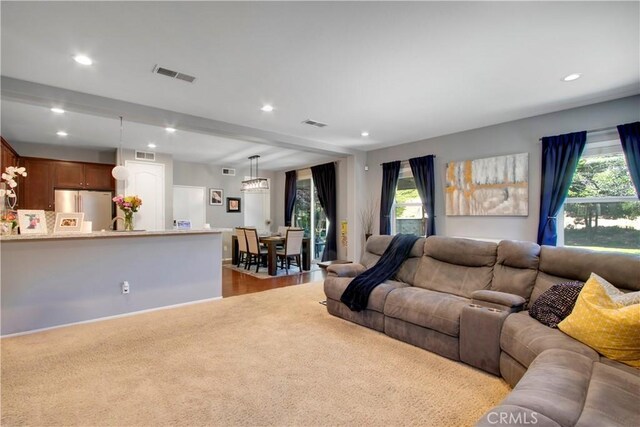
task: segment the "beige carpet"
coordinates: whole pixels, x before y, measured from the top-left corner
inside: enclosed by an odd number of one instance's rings
[[[471,426],[488,409],[503,400],[509,389],[500,379],[329,315],[318,301],[324,299],[321,283],[311,283],[179,308],[61,329],[2,340],[2,425],[116,425],[120,426],[279,425],[376,425]]]

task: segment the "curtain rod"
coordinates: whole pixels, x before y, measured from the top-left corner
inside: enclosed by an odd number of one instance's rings
[[[593,133],[598,133],[607,131],[617,131],[617,127],[615,126],[611,127],[609,127],[599,128],[585,131],[588,133],[586,134]],[[542,142],[542,138],[538,138],[540,139],[538,141]]]
[[[409,160],[410,159],[406,159],[404,160],[400,160],[400,162],[408,162]],[[389,163],[391,162],[384,162],[384,163],[380,163],[380,167],[381,166],[385,163]],[[436,156],[436,155],[432,155],[434,158],[435,160]],[[422,157],[424,157],[423,155]]]

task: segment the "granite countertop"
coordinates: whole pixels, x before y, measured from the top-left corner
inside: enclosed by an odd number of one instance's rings
[[[220,234],[224,231],[221,229],[202,229],[200,230],[167,230],[145,231],[97,231],[89,233],[75,233],[53,234],[32,234],[18,235],[0,236],[0,242],[6,242],[23,241],[46,240],[73,239],[113,238],[145,237],[148,236],[166,236],[202,234]]]

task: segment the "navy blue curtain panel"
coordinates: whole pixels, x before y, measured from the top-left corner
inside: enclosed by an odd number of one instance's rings
[[[632,179],[638,197],[640,200],[640,122],[634,122],[617,126],[628,169]]]
[[[392,162],[382,164],[383,171],[380,208],[380,227],[379,231],[381,235],[389,235],[391,231],[391,226],[390,215],[395,196],[396,189],[400,171],[401,161],[394,161]]]
[[[329,261],[337,259],[337,238],[336,183],[335,163],[331,162],[326,164],[315,166],[311,168],[314,183],[320,203],[327,217],[329,224],[326,236],[325,245],[322,257],[322,261]]]
[[[564,202],[579,160],[586,144],[586,131],[542,138],[542,170],[539,225],[537,239],[538,244],[555,246],[557,242],[557,214]]]
[[[296,199],[297,185],[297,173],[296,169],[291,171],[287,171],[285,175],[285,226],[292,226],[292,217],[294,209]]]
[[[427,216],[425,227],[425,236],[436,235],[435,226],[435,213],[434,202],[435,198],[434,189],[434,160],[435,156],[431,155],[409,159],[410,166],[413,174],[417,189]]]

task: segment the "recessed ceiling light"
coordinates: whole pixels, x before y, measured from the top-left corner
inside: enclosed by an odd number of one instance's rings
[[[80,64],[85,65],[92,65],[93,62],[92,59],[85,55],[75,55],[73,58],[74,60]]]
[[[362,137],[367,137],[369,136],[369,132],[365,131],[364,130],[361,134]]]
[[[68,135],[68,133],[64,131],[58,131],[56,134],[59,136],[64,137]]]
[[[172,133],[176,132],[176,129],[171,127],[166,127],[165,129],[167,132]]]
[[[563,81],[567,82],[576,80],[581,77],[581,73],[572,73],[562,78]]]
[[[53,112],[59,114],[61,114],[65,112],[65,110],[61,108],[54,107],[50,109]]]
[[[272,112],[274,109],[275,108],[271,105],[267,104],[261,108],[261,111],[266,112]]]
[[[149,148],[155,148],[157,147],[155,143],[150,143],[146,146]]]

